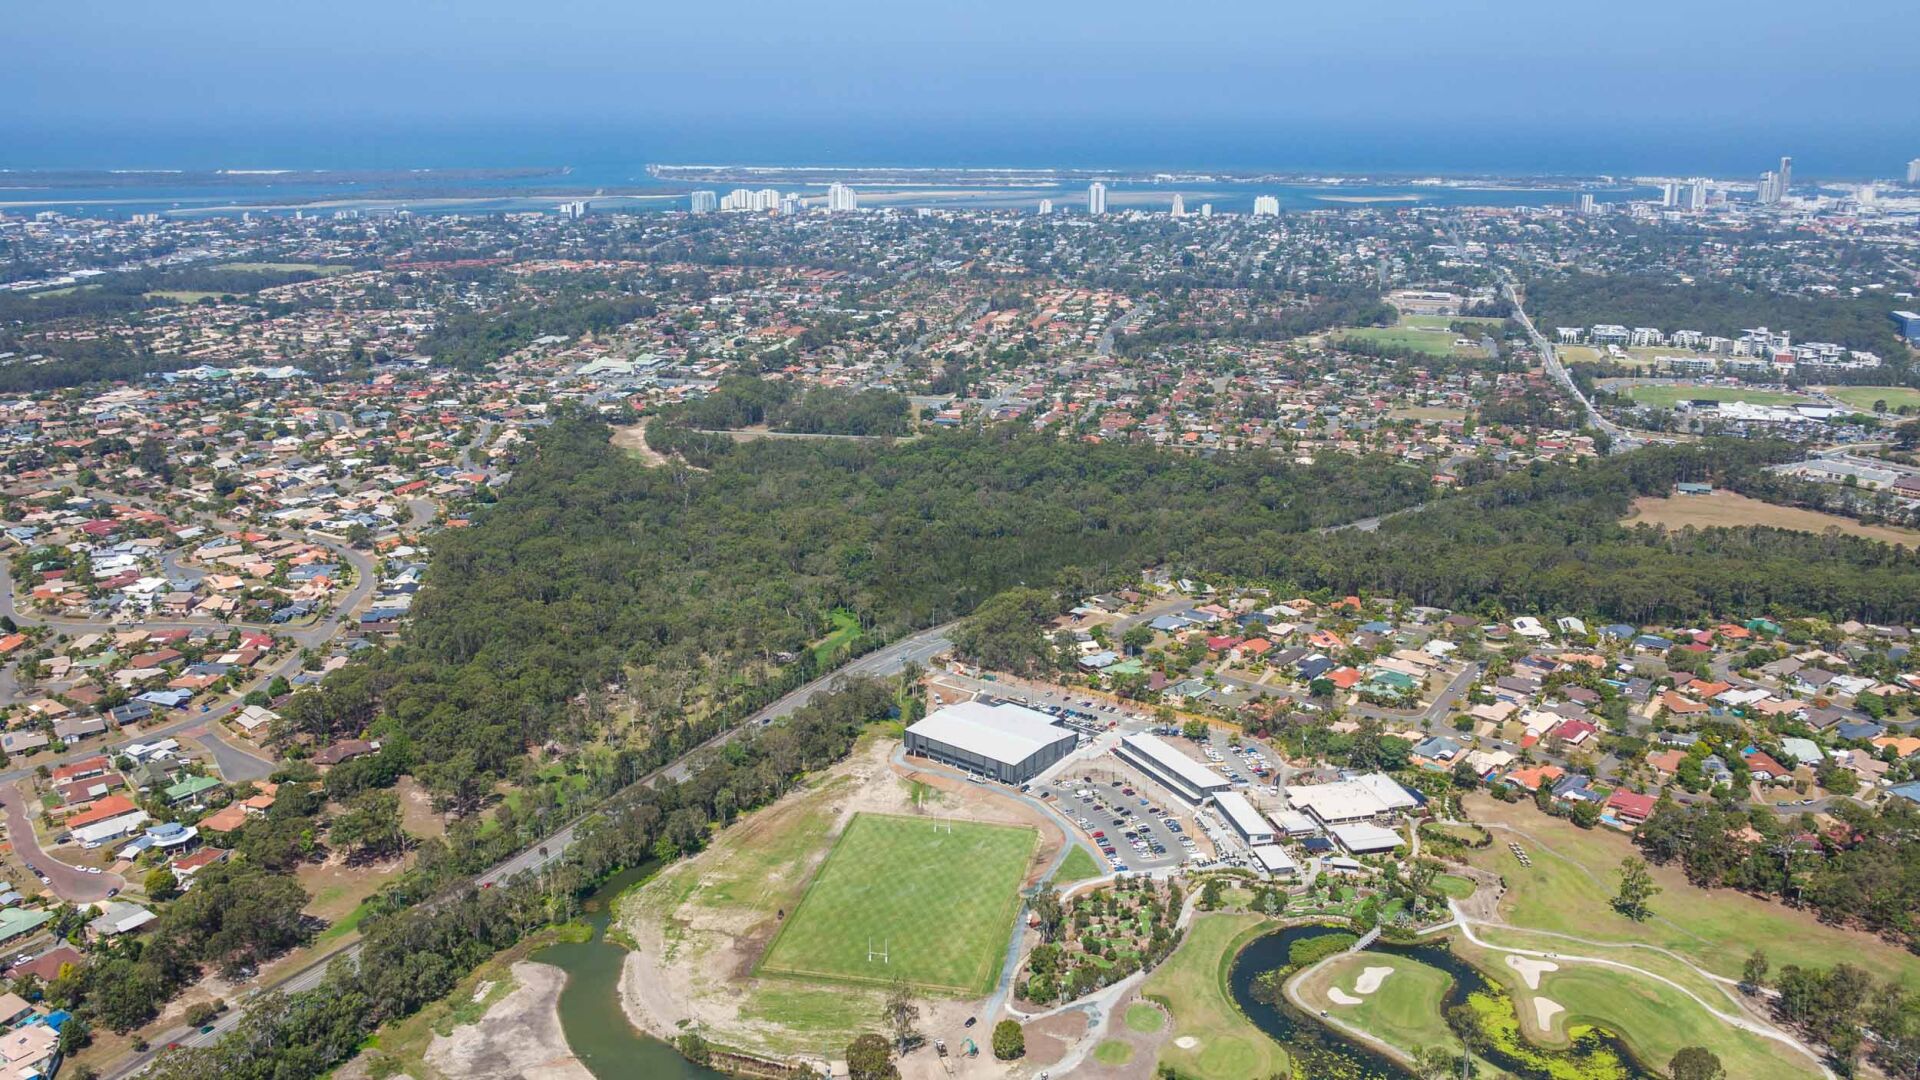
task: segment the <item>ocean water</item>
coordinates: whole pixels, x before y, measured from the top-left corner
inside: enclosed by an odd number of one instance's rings
[[[1179,189],[1191,211],[1207,200],[1223,211],[1245,211],[1256,194],[1275,194],[1286,209],[1338,206],[1350,199],[1416,196],[1423,205],[1543,205],[1572,201],[1568,192],[1412,185],[1413,177],[1589,178],[1684,174],[1749,179],[1791,152],[1799,179],[1893,176],[1916,151],[1894,132],[1882,137],[1802,134],[1784,145],[1766,133],[1724,131],[1702,136],[1640,131],[1609,138],[1594,132],[1522,133],[1431,125],[1410,130],[1188,126],[947,124],[927,129],[896,125],[756,124],[747,120],[627,126],[585,123],[422,126],[367,124],[353,127],[36,129],[0,117],[0,171],[0,202],[0,212],[46,209],[115,215],[148,211],[205,212],[242,205],[327,203],[484,211],[549,207],[554,196],[626,195],[595,203],[596,209],[677,206],[659,198],[697,185],[654,181],[648,164],[1105,169],[1132,172],[1286,173],[1291,177],[1365,177],[1368,182],[1332,189],[1294,184],[1117,185],[1110,205],[1160,207]],[[148,177],[135,186],[33,176],[44,170],[412,170],[411,175],[348,182],[295,175],[241,185],[191,175]],[[1084,198],[1084,184],[915,200],[911,205],[1031,206],[1044,196],[1065,207]],[[550,175],[452,178],[433,170],[554,169]],[[1602,200],[1645,195],[1646,191],[1615,182],[1594,189]],[[453,205],[448,197],[487,201]]]
[[[1546,125],[1537,130],[1419,119],[1391,127],[1209,124],[1201,110],[1192,124],[1073,123],[863,124],[822,119],[801,124],[697,115],[675,123],[620,124],[588,122],[417,125],[385,123],[256,127],[35,127],[28,117],[0,117],[0,168],[346,169],[571,166],[586,183],[623,183],[642,175],[648,162],[781,165],[972,166],[1326,172],[1347,174],[1536,176],[1683,175],[1753,178],[1786,154],[1796,157],[1796,176],[1850,179],[1896,176],[1920,150],[1915,130],[1846,127],[1794,132],[1731,129],[1668,130],[1653,122],[1624,124],[1612,131]]]

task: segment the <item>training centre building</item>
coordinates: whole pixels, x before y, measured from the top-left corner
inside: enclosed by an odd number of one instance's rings
[[[1010,702],[989,706],[974,700],[938,709],[905,730],[905,751],[1010,784],[1022,784],[1071,753],[1077,742],[1076,733],[1055,724],[1051,716]]]
[[[1321,827],[1329,829],[1341,825],[1390,819],[1420,805],[1415,797],[1390,777],[1378,772],[1354,776],[1332,783],[1316,785],[1298,785],[1288,788],[1287,799],[1292,809],[1306,814]]]
[[[1250,848],[1273,844],[1276,838],[1273,825],[1267,821],[1244,795],[1232,790],[1214,794],[1213,799],[1223,818]]]
[[[1214,794],[1230,790],[1231,784],[1226,779],[1156,736],[1149,734],[1135,734],[1124,737],[1114,751],[1117,756],[1140,770],[1156,782],[1191,804],[1198,805]]]

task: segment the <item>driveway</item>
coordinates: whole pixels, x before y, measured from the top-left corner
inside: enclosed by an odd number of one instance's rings
[[[76,903],[85,903],[106,899],[108,891],[125,887],[123,878],[111,873],[90,874],[57,859],[40,847],[29,816],[28,801],[17,783],[0,783],[0,807],[3,811],[10,841],[21,860],[49,877],[47,887],[59,898]]]

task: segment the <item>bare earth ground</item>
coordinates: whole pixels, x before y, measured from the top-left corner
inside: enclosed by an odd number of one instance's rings
[[[1043,1067],[1057,1063],[1066,1055],[1067,1050],[1085,1034],[1088,1028],[1088,1018],[1084,1012],[1063,1012],[1025,1025],[1026,1065]],[[990,1030],[985,1034],[990,1038]]]
[[[1728,491],[1718,491],[1707,495],[1678,495],[1659,498],[1643,497],[1635,500],[1626,524],[1648,523],[1675,530],[1689,525],[1699,528],[1758,525],[1818,533],[1834,528],[1845,534],[1892,544],[1920,545],[1920,530],[1886,525],[1870,525],[1837,515],[1776,505]]]
[[[975,785],[890,764],[891,740],[874,740],[848,760],[794,793],[734,824],[710,849],[668,870],[622,900],[618,919],[634,943],[621,980],[622,1004],[636,1028],[669,1039],[694,1022],[718,1045],[783,1058],[836,1056],[854,1034],[877,1029],[884,993],[875,989],[813,984],[791,978],[761,979],[751,974],[778,926],[777,911],[791,912],[837,836],[856,812],[915,814],[914,780],[933,793],[932,812],[965,820],[1036,827],[1041,835],[1025,880],[1032,884],[1054,859],[1066,837],[1040,812]],[[921,1030],[956,1043],[964,1032],[983,1044],[992,1021],[985,1015],[970,1033],[962,1025],[977,1014],[984,1000],[922,999]],[[946,1076],[930,1048],[900,1062],[904,1075]],[[980,1060],[956,1063],[964,1074],[992,1061],[984,1048]]]
[[[611,442],[615,447],[631,451],[637,454],[647,467],[656,467],[666,464],[668,459],[650,447],[645,439],[645,423],[630,426],[614,428]]]
[[[447,832],[447,818],[432,808],[430,792],[412,776],[401,777],[395,789],[399,795],[403,829],[410,835],[419,838],[444,838]]]
[[[479,1022],[456,1027],[449,1036],[436,1036],[427,1050],[427,1061],[446,1076],[474,1080],[592,1080],[592,1074],[570,1051],[560,1024],[557,1005],[566,974],[552,965],[521,961],[511,968],[519,987],[493,1005]]]
[[[306,913],[333,923],[353,912],[362,901],[404,868],[412,859],[411,852],[397,859],[382,860],[350,866],[340,854],[333,853],[320,863],[304,863],[295,869],[295,876],[311,898],[304,909]]]

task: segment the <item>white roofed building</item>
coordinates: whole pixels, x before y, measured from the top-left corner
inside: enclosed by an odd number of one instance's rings
[[[1144,772],[1152,779],[1189,803],[1198,804],[1216,793],[1230,791],[1231,783],[1216,772],[1188,756],[1158,737],[1149,733],[1124,736],[1115,752],[1120,758]]]
[[[1399,832],[1366,822],[1355,822],[1331,827],[1328,832],[1342,848],[1355,855],[1390,851],[1404,843],[1404,839]]]
[[[1023,783],[1072,752],[1078,737],[1071,731],[1056,725],[1047,714],[1009,703],[990,706],[973,700],[936,710],[906,730],[905,751],[1011,784]]]
[[[1287,796],[1290,806],[1309,815],[1323,826],[1331,826],[1352,822],[1366,821],[1413,809],[1419,802],[1394,780],[1382,773],[1369,773],[1322,785],[1296,785],[1288,789]]]
[[[1300,837],[1313,835],[1319,831],[1320,827],[1309,815],[1297,810],[1282,810],[1269,815],[1274,824],[1289,837]]]
[[[1261,815],[1243,794],[1232,791],[1215,793],[1213,800],[1225,819],[1249,846],[1271,845],[1275,839],[1274,827]]]
[[[1274,876],[1292,876],[1298,872],[1298,865],[1282,848],[1276,845],[1269,844],[1253,847],[1250,853],[1267,874]]]

